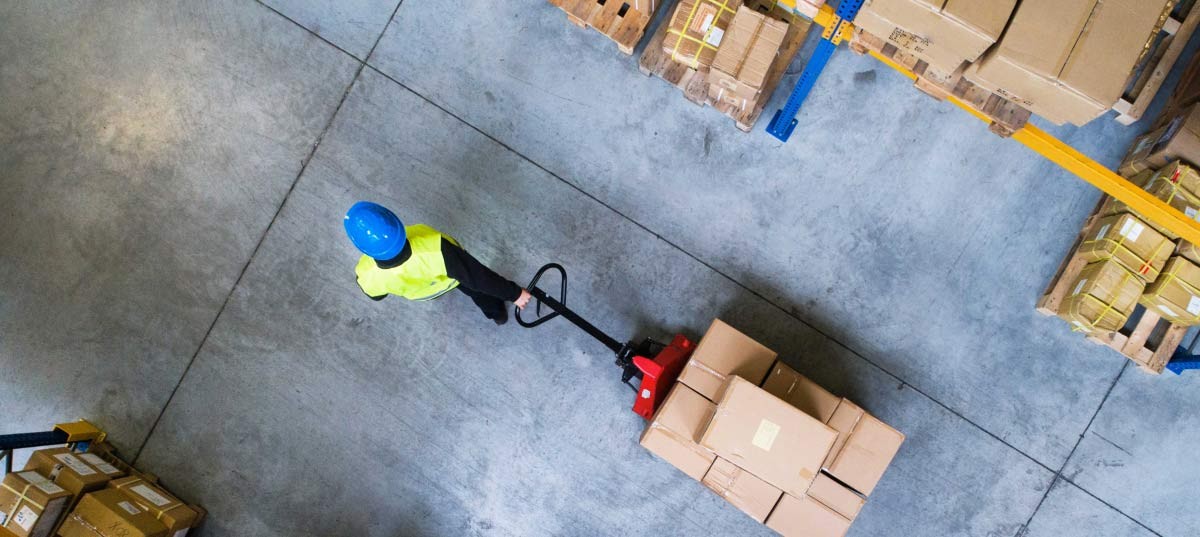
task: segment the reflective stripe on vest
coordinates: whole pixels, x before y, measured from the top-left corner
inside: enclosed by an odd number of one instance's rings
[[[411,257],[398,266],[385,269],[379,267],[374,259],[365,255],[361,257],[355,269],[360,287],[368,296],[397,295],[410,300],[423,301],[435,299],[458,286],[459,282],[446,274],[445,262],[441,249],[442,238],[457,246],[456,240],[426,225],[418,224],[405,227]]]

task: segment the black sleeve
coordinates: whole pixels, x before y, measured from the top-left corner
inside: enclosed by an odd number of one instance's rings
[[[441,248],[445,263],[448,277],[459,281],[461,285],[471,290],[486,294],[508,302],[515,301],[520,295],[522,288],[511,281],[499,275],[481,263],[463,249],[443,239],[441,243]]]

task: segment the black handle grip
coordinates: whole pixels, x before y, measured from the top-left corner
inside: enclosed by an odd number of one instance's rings
[[[543,316],[541,312],[543,303],[549,296],[536,285],[547,271],[557,271],[561,278],[561,294],[557,302],[565,307],[567,296],[567,275],[564,268],[556,263],[549,263],[539,269],[529,283],[526,288],[537,301],[535,308],[536,318],[531,321],[525,321],[522,317],[523,309],[515,308],[515,317],[519,325],[528,328],[536,327],[560,315],[560,312],[556,310],[547,315]]]

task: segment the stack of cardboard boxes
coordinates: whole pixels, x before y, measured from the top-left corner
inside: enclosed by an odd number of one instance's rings
[[[857,27],[926,62],[930,68],[944,76],[959,72],[967,81],[1018,104],[1056,124],[1084,124],[1108,111],[1121,97],[1132,73],[1174,7],[1174,0],[1021,0],[964,0],[871,0],[854,20]]]
[[[1111,200],[1101,208],[1100,214],[1108,217],[1098,222],[1099,230],[1108,234],[1108,250],[1115,250],[1112,260],[1127,270],[1135,272],[1144,285],[1137,302],[1176,325],[1189,326],[1200,325],[1200,249],[1160,226],[1144,219],[1132,212],[1128,206],[1115,200]],[[1200,105],[1193,104],[1167,119],[1162,127],[1137,138],[1118,169],[1119,173],[1151,194],[1189,217],[1200,221],[1200,173],[1192,165],[1200,161]],[[1110,290],[1099,294],[1112,300],[1112,311],[1123,310],[1127,299]],[[1125,237],[1119,248],[1112,240],[1122,238],[1111,231],[1118,228],[1128,231],[1133,237]],[[1085,283],[1086,275],[1079,278],[1083,287],[1095,285],[1095,280]],[[1073,321],[1084,321],[1088,315],[1078,315]],[[1124,286],[1135,287],[1130,281]],[[1116,330],[1107,327],[1097,329]]]
[[[8,474],[0,485],[0,537],[184,537],[190,529],[199,525],[205,513],[202,508],[186,505],[143,475],[125,476],[126,472],[95,453],[78,453],[65,448],[37,450],[31,456],[24,471]]]
[[[904,436],[849,401],[838,398],[777,360],[775,353],[717,319],[708,330],[672,390],[641,438],[641,445],[718,494],[751,517],[782,534],[811,537],[839,537],[845,534],[898,450]]]
[[[788,23],[743,5],[741,0],[680,0],[673,13],[663,43],[663,49],[674,62],[706,74],[709,100],[720,109],[744,111],[753,108],[764,98],[763,93],[771,67],[782,49],[789,27]],[[802,0],[797,0],[792,4],[811,6],[814,12],[817,7]]]

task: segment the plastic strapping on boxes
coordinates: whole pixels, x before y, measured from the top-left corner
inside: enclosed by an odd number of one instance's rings
[[[11,511],[7,513],[4,524],[5,528],[12,519],[23,502],[33,505],[44,512],[46,507],[30,499],[26,494],[30,488],[34,486],[33,483],[27,483],[23,490],[19,491],[4,483],[0,483],[0,486],[12,492],[18,496],[17,500],[14,504]]]
[[[1104,308],[1099,316],[1088,324],[1090,325],[1085,328],[1080,325],[1073,327],[1071,331],[1078,332],[1082,331],[1090,333],[1108,314],[1115,312],[1115,300],[1111,301],[1114,303],[1108,303],[1095,296],[1090,294],[1082,295],[1083,299],[1090,299],[1102,304]],[[1116,288],[1118,290],[1117,294],[1119,297],[1119,289],[1129,282],[1129,278],[1134,277],[1127,271],[1123,271],[1124,274],[1120,283]],[[1071,313],[1079,314],[1077,302]],[[1121,316],[1127,318],[1127,316]]]
[[[1200,289],[1190,284],[1177,276],[1179,264],[1173,266],[1171,271],[1161,275],[1162,279],[1157,281],[1160,285],[1158,292],[1152,293],[1147,293],[1146,296],[1157,298],[1161,297],[1161,292],[1165,287],[1165,285],[1173,280],[1177,281],[1179,284],[1193,296],[1200,296]],[[1193,314],[1186,318],[1196,320],[1200,319],[1200,315]],[[1183,318],[1183,316],[1175,315],[1175,317]]]
[[[694,359],[689,359],[687,366],[691,367],[695,367],[716,377],[723,380],[727,378],[727,376],[717,371]]]
[[[1137,260],[1143,263],[1137,270],[1137,274],[1148,275],[1153,267],[1153,261],[1167,244],[1173,244],[1171,241],[1164,239],[1149,257],[1149,259],[1143,259],[1123,243],[1127,237],[1122,234],[1119,240],[1115,240],[1106,237],[1098,238],[1082,243],[1081,248],[1091,244],[1102,242],[1112,243],[1115,246],[1113,254],[1117,249],[1123,249],[1133,256]],[[1111,252],[1106,256],[1099,256],[1093,261],[1106,261],[1114,258]],[[1097,255],[1096,251],[1091,254]]]
[[[720,0],[719,4],[716,0],[697,0],[690,12],[683,27],[683,32],[668,28],[668,33],[674,34],[678,36],[676,43],[672,49],[672,60],[679,61],[678,51],[685,39],[699,45],[695,54],[688,62],[689,64],[698,63],[702,51],[707,48],[717,51],[717,47],[713,46],[707,42],[708,37],[717,26],[718,22],[726,12],[736,15],[736,12],[728,7],[728,0]],[[686,35],[688,29],[691,25],[697,12],[702,4],[709,4],[719,8],[716,16],[706,31],[703,39],[699,39]]]

